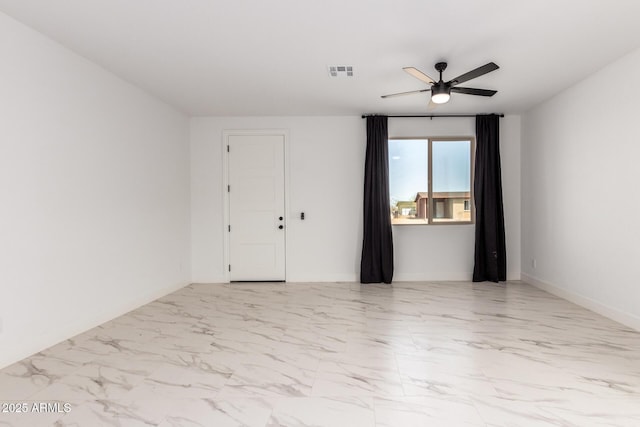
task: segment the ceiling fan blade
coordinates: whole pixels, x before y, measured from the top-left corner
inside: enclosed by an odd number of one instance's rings
[[[471,95],[485,96],[489,97],[494,95],[498,91],[492,90],[478,89],[474,88],[460,87],[452,87],[451,92],[466,94]]]
[[[430,98],[427,108],[427,111],[432,111],[436,110],[439,104],[434,103]]]
[[[421,89],[423,90],[418,90],[405,92],[397,93],[386,95],[381,96],[381,98],[388,98],[392,97],[401,96],[419,93],[426,92],[430,91],[432,89]]]
[[[431,84],[435,83],[435,80],[419,70],[413,67],[404,67],[403,70],[414,77],[426,83]]]
[[[455,78],[448,82],[452,85],[456,85],[478,77],[493,71],[499,68],[499,66],[492,62],[484,65],[466,73]]]

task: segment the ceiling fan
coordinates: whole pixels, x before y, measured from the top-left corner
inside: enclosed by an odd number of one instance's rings
[[[495,63],[491,62],[459,76],[446,82],[443,81],[442,76],[443,71],[447,68],[447,62],[439,62],[435,64],[435,69],[439,72],[440,76],[439,81],[436,81],[421,71],[413,67],[405,67],[403,70],[420,80],[431,85],[431,87],[426,89],[383,95],[382,98],[387,98],[431,91],[431,101],[436,104],[442,104],[449,101],[451,92],[456,93],[489,97],[494,95],[498,91],[463,87],[458,87],[457,85],[491,72],[499,68]]]

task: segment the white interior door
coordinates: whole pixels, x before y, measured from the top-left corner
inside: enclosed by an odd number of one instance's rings
[[[228,135],[229,229],[229,269],[231,281],[285,281],[285,235],[284,164],[284,135]]]

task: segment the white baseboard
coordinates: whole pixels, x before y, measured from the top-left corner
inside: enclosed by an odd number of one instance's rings
[[[467,272],[452,272],[404,273],[394,272],[393,281],[404,282],[454,281],[471,281],[472,277],[472,271]],[[339,273],[333,274],[329,273],[320,275],[290,274],[286,281],[293,283],[320,283],[343,282],[359,282],[360,278],[359,273]],[[192,283],[197,284],[207,284],[228,283],[227,279],[223,276],[216,276],[214,277],[197,277],[193,278]],[[520,273],[515,273],[509,272],[507,279],[509,281],[520,280]]]
[[[524,273],[521,273],[522,281],[571,302],[581,306],[599,314],[636,330],[640,331],[640,317],[634,315],[609,306],[587,297],[564,289]]]
[[[57,344],[123,315],[133,310],[164,296],[174,292],[188,285],[190,282],[182,282],[153,291],[129,301],[126,301],[123,305],[101,312],[97,313],[91,318],[84,319],[79,327],[77,320],[63,325],[56,325],[47,333],[35,336],[31,336],[29,340],[24,340],[24,344],[19,348],[3,349],[0,353],[0,369],[10,365]]]
[[[316,283],[347,282],[355,282],[359,281],[359,275],[352,273],[341,273],[333,274],[329,274],[315,275],[291,275],[292,277],[287,279],[287,282],[298,283]]]
[[[192,279],[191,283],[196,284],[215,284],[228,283],[228,279],[226,277],[222,276],[213,276],[209,277],[192,277]]]
[[[444,281],[471,281],[473,276],[473,272],[441,272],[419,273],[395,273],[393,280],[395,281],[404,282],[408,281],[415,282]],[[520,273],[515,274],[510,272],[507,276],[507,281],[515,281],[521,279]]]
[[[394,273],[393,281],[404,282],[418,282],[441,281],[471,281],[472,277],[472,272],[441,272],[419,273],[398,273]]]
[[[343,274],[334,274],[312,275],[295,275],[289,274],[285,282],[296,283],[311,283],[334,282],[352,282],[359,281],[359,276],[356,274],[347,273]],[[223,277],[212,277],[208,278],[199,278],[193,281],[194,284],[209,284],[228,283],[227,279]]]

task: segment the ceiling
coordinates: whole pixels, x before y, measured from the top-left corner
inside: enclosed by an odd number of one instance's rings
[[[425,84],[403,72],[401,67],[414,66],[437,78],[433,65],[442,59],[450,64],[444,75],[445,81],[493,60],[502,68],[463,85],[500,91],[492,98],[453,94],[450,103],[438,107],[435,113],[520,113],[590,75],[612,61],[640,46],[640,0],[453,0],[441,1],[415,0],[0,0],[0,10],[64,45],[190,115],[349,115],[365,113],[427,113],[428,93],[381,100],[380,95],[426,88]],[[327,69],[329,65],[353,65],[354,77],[330,78]],[[594,87],[593,102],[597,104],[600,87]],[[602,82],[602,88],[616,87],[610,82]]]

